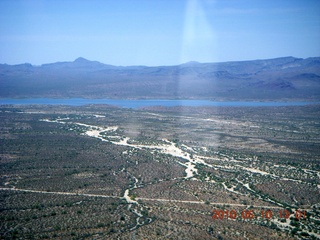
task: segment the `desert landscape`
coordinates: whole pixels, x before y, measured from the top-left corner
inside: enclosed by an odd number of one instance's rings
[[[22,238],[127,239],[269,239],[316,239],[320,237],[319,220],[320,204],[320,181],[319,166],[320,150],[319,125],[320,107],[316,105],[280,107],[149,107],[138,109],[121,108],[107,105],[66,106],[20,105],[6,105],[1,107],[1,228],[2,239]]]

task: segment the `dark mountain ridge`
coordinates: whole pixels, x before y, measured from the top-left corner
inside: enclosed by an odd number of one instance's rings
[[[283,57],[273,59],[211,63],[190,62],[174,66],[159,66],[155,67],[141,66],[116,66],[104,64],[97,61],[91,61],[84,58],[78,58],[72,62],[59,62],[34,66],[28,63],[15,65],[0,64],[0,98],[26,98],[43,97],[66,98],[76,97],[91,98],[169,98],[204,99],[237,101],[254,100],[264,100],[268,101],[279,100],[293,101],[297,100],[320,101],[320,57],[307,58]]]

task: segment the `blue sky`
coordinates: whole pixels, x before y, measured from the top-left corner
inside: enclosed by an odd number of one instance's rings
[[[108,64],[128,66],[129,65],[174,65],[190,61],[213,62],[272,58],[285,56],[306,57],[320,56],[320,0],[314,0],[134,0],[57,0],[53,1],[37,0],[0,0],[0,63],[15,64],[27,62],[36,65],[60,61],[72,61],[80,56],[91,60],[95,60]]]

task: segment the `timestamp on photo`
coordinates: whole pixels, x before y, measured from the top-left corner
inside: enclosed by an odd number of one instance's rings
[[[241,218],[245,220],[257,219],[258,218],[266,219],[277,218],[288,219],[291,215],[290,211],[283,209],[275,211],[269,209],[267,210],[253,211],[255,210],[246,209],[239,212],[233,209],[231,210],[214,209],[212,212],[212,218],[213,220],[224,219],[232,219]],[[305,210],[296,210],[293,214],[295,218],[299,220],[302,219],[306,219],[307,215]]]

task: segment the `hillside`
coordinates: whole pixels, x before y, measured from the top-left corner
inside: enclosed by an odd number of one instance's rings
[[[29,64],[9,65],[0,63],[0,98],[26,98],[33,97],[68,98],[83,97],[81,98],[172,98],[226,100],[287,100],[292,101],[297,100],[320,101],[320,57],[303,59],[291,57],[273,59],[215,63],[207,63],[189,62],[182,65],[149,67],[145,66],[114,66],[79,58],[72,62],[60,62],[35,66]]]

